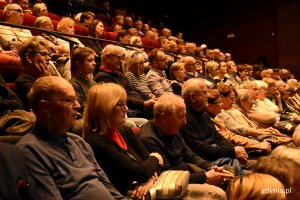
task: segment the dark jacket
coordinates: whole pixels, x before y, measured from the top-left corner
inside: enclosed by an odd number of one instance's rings
[[[103,169],[107,174],[110,180],[117,189],[124,195],[125,195],[134,181],[141,183],[148,181],[152,176],[158,169],[158,159],[152,156],[149,156],[149,153],[138,137],[136,137],[132,130],[126,127],[121,127],[119,131],[126,143],[128,148],[127,151],[118,146],[115,142],[111,141],[107,136],[96,133],[92,133],[87,136],[86,140],[91,146],[95,154],[96,159]]]
[[[154,124],[152,120],[150,120],[140,128],[139,136],[142,141],[150,152],[157,152],[163,156],[164,164],[160,171],[171,170],[189,170],[187,163],[191,163],[207,171],[211,165],[209,162],[196,155],[184,142],[180,134],[171,136],[167,136],[162,134],[158,127]],[[191,173],[190,178],[190,183],[206,183],[206,177],[205,173]]]
[[[187,124],[181,128],[180,132],[186,143],[196,154],[210,161],[213,161],[223,157],[235,158],[235,154],[234,145],[223,138],[223,136],[216,130],[215,126],[210,117],[205,111],[197,112],[192,107],[187,106],[186,111],[187,111],[186,116]]]

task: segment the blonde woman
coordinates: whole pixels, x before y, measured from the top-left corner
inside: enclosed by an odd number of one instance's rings
[[[36,3],[35,5],[34,3],[33,11],[34,15],[38,17],[41,16],[48,16],[48,11],[47,7],[45,3]]]
[[[110,180],[114,185],[122,194],[126,195],[129,190],[134,190],[131,194],[133,198],[142,198],[153,184],[155,180],[157,169],[163,164],[163,160],[160,154],[156,153],[149,153],[136,135],[132,131],[132,130],[123,126],[128,109],[126,105],[127,98],[126,91],[120,85],[112,83],[106,83],[93,86],[89,93],[84,115],[84,133],[86,141],[90,144],[94,151],[96,159],[107,174]]]
[[[145,61],[143,54],[137,51],[128,51],[125,56],[125,60],[123,64],[123,66],[125,69],[125,74],[128,79],[131,83],[134,88],[135,92],[136,91],[146,100],[153,98],[155,98],[155,96],[151,91],[148,86],[146,81],[146,77],[144,73],[145,67],[144,65]]]
[[[237,178],[231,181],[227,189],[226,194],[228,200],[258,200],[256,199],[263,200],[284,200],[286,196],[285,193],[285,189],[283,185],[279,180],[272,176],[267,174],[254,173],[246,175]]]

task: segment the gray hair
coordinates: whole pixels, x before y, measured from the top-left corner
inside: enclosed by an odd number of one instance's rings
[[[159,97],[154,106],[153,115],[154,113],[154,119],[158,117],[163,113],[171,114],[176,112],[178,107],[178,105],[185,105],[183,99],[179,96],[172,93],[166,93]]]

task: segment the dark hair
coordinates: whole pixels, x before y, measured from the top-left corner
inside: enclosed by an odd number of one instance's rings
[[[95,54],[94,50],[88,47],[74,47],[74,48],[71,59],[71,74],[74,75],[75,75],[78,69],[78,64],[75,62],[83,62],[86,58],[87,56],[91,54]]]
[[[95,35],[96,30],[96,26],[97,26],[99,22],[103,22],[99,20],[93,20],[93,22],[92,22],[88,25],[87,26],[88,30],[88,34],[91,36],[96,37],[96,33]]]
[[[128,31],[126,30],[120,30],[117,34],[117,41],[120,41],[121,36],[122,37],[126,37],[124,36],[129,35]]]

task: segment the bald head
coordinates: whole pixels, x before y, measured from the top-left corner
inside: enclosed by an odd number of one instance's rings
[[[30,105],[34,112],[37,112],[39,108],[39,102],[42,100],[51,99],[55,96],[59,96],[62,92],[63,94],[64,89],[68,87],[72,87],[72,86],[68,81],[63,78],[56,76],[46,76],[40,78],[36,80],[28,94],[28,97]]]

